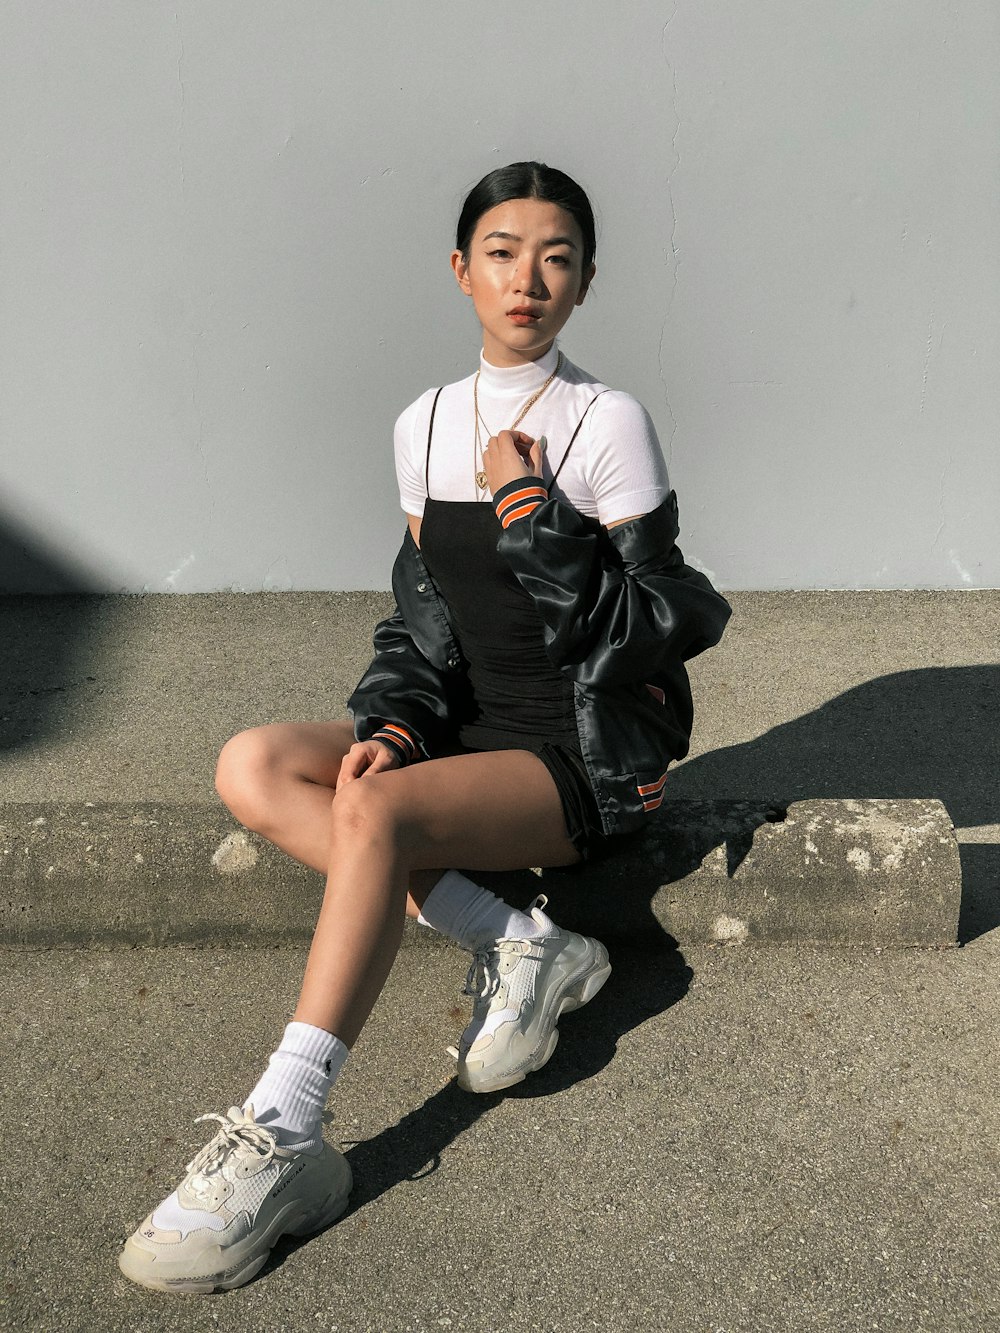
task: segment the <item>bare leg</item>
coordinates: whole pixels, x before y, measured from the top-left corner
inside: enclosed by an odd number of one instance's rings
[[[334,794],[341,763],[354,738],[349,722],[279,724],[242,733],[227,744],[220,757],[216,787],[235,817],[302,862],[329,876],[295,1018],[335,1033],[351,1046],[384,984],[400,943],[404,912],[414,915],[444,868],[503,869],[574,863],[579,857],[567,838],[560,800],[549,773],[535,756],[522,751],[451,757],[363,779]]]
[[[331,804],[327,886],[310,953],[295,1019],[333,1032],[350,1046],[356,1039],[385,982],[399,945],[411,872],[456,864],[473,869],[496,870],[573,863],[579,858],[566,833],[561,803],[551,776],[537,757],[522,750],[444,758],[362,779],[344,788]]]
[[[297,860],[322,874],[327,874],[330,837],[330,811],[341,763],[354,740],[352,725],[346,721],[310,723],[283,723],[259,727],[238,734],[223,747],[216,770],[216,791],[236,818]],[[407,902],[407,913],[415,918],[421,905],[443,871],[431,868],[413,874]]]
[[[255,808],[238,755],[256,745],[273,767],[280,752],[288,765],[290,732],[247,733],[225,749],[219,775],[219,790],[238,817],[305,861],[327,871],[327,886],[310,953],[296,1016],[304,1026],[287,1028],[283,1044],[252,1094],[265,1096],[273,1130],[238,1110],[231,1112],[209,1147],[192,1162],[183,1181],[129,1239],[119,1260],[123,1272],[138,1283],[171,1290],[208,1291],[247,1282],[265,1261],[279,1228],[299,1235],[329,1224],[347,1205],[352,1173],[343,1156],[321,1141],[320,1110],[346,1046],[353,1044],[386,979],[399,944],[411,875],[444,866],[503,869],[528,864],[555,865],[577,859],[566,836],[560,801],[550,774],[536,757],[523,751],[446,758],[403,769],[365,775],[334,793],[340,758],[350,742],[350,732],[336,723],[309,733],[323,763],[304,763],[301,744],[288,781],[281,779]],[[250,1232],[223,1243],[224,1204],[251,1217]],[[264,1203],[253,1181],[248,1195],[244,1180],[266,1168]],[[261,1162],[262,1135],[272,1133],[275,1152]]]
[[[287,723],[258,727],[234,736],[222,749],[216,771],[216,790],[236,818],[302,863],[326,874],[329,842],[329,813],[342,760],[355,739],[350,722]]]

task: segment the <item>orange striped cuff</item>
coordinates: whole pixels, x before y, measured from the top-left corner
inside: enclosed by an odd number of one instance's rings
[[[504,530],[516,521],[527,516],[548,499],[547,490],[535,477],[512,481],[501,488],[494,497],[494,503],[498,517]]]
[[[371,739],[380,741],[388,745],[401,759],[404,765],[409,763],[418,757],[418,747],[410,733],[401,725],[393,723],[386,723],[377,731],[373,734]]]

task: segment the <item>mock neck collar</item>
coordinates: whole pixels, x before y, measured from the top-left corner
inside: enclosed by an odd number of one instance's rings
[[[529,395],[542,385],[555,369],[560,351],[555,341],[548,352],[536,361],[512,367],[499,367],[487,362],[481,352],[479,390],[494,397],[513,397]]]

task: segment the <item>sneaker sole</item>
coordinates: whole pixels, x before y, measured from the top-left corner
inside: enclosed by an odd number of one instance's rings
[[[303,1214],[299,1206],[293,1204],[287,1213],[277,1215],[235,1266],[213,1275],[185,1278],[158,1277],[151,1269],[150,1257],[147,1252],[129,1241],[119,1256],[118,1265],[123,1275],[133,1282],[148,1289],[181,1294],[207,1294],[234,1289],[249,1282],[266,1263],[274,1246],[282,1236],[307,1237],[329,1226],[346,1211],[353,1182],[349,1164],[341,1159],[346,1170],[344,1177],[321,1205]]]
[[[564,1013],[578,1009],[594,998],[607,981],[612,970],[606,948],[600,941],[592,940],[597,949],[594,964],[584,975],[573,980],[559,1000],[552,1029],[546,1042],[515,1072],[503,1078],[495,1078],[471,1076],[467,1067],[460,1062],[457,1078],[459,1086],[464,1090],[475,1093],[489,1093],[506,1089],[524,1080],[528,1074],[540,1070],[552,1058],[559,1039],[558,1022]]]

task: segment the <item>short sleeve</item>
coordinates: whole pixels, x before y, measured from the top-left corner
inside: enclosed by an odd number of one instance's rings
[[[600,521],[607,525],[654,510],[666,497],[670,489],[666,464],[653,423],[642,405],[632,395],[610,389],[600,395],[592,408],[585,471],[586,480],[595,500]]]
[[[397,418],[394,430],[394,446],[395,464],[401,507],[405,514],[422,517],[426,495],[425,472],[426,438],[431,404],[435,392],[432,388],[414,402]]]

